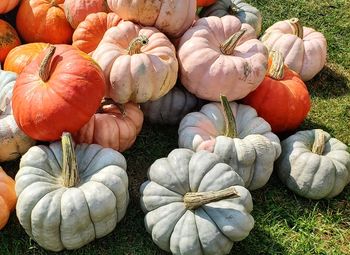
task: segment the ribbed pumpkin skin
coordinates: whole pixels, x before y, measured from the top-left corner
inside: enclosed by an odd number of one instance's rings
[[[5,173],[3,169],[0,166],[0,231],[5,226],[8,221],[10,214],[14,209],[16,205],[16,199],[17,201],[15,190],[15,181]]]
[[[63,9],[64,0],[57,0],[53,1],[49,0],[22,0],[16,18],[16,27],[20,35],[27,43],[34,42],[43,42],[55,44],[65,43],[69,45],[72,39],[73,30],[66,18]]]
[[[14,73],[20,74],[27,65],[44,50],[48,47],[48,43],[30,43],[28,44],[24,44],[16,47],[11,50],[7,56],[4,63],[4,70],[9,71],[16,72]]]
[[[102,70],[87,54],[70,45],[56,45],[56,51],[52,59],[50,67],[51,68],[49,80],[45,82],[40,78],[39,73],[40,65],[49,50],[43,52],[28,65],[18,77],[13,93],[13,110],[16,121],[22,130],[33,139],[47,141],[51,141],[59,139],[63,131],[75,132],[88,122],[88,121],[98,108],[105,91],[105,81]]]
[[[119,16],[114,13],[97,12],[99,13],[93,13],[88,15],[85,20],[80,23],[77,27],[73,34],[73,41],[72,45],[91,55],[96,48],[103,37],[106,31],[110,28],[117,25],[121,20]]]
[[[0,62],[2,63],[4,62],[6,57],[11,50],[17,46],[21,44],[20,40],[16,31],[9,23],[0,19]]]
[[[0,3],[0,14],[6,13],[10,11],[16,7],[19,2],[19,0],[1,0]]]

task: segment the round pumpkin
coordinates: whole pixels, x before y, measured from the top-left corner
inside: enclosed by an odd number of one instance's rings
[[[226,15],[233,15],[237,17],[242,23],[247,23],[252,26],[255,30],[257,35],[259,35],[261,31],[262,23],[262,17],[260,11],[256,8],[242,0],[218,0],[214,4],[207,7],[203,8],[199,14],[200,17],[204,17],[213,16],[222,17]]]
[[[61,142],[56,142],[47,146],[41,145],[32,147],[21,159],[20,168],[15,178],[16,182],[15,188],[18,200],[16,208],[16,212],[20,223],[28,235],[44,248],[53,251],[59,251],[65,249],[77,249],[97,238],[101,238],[113,231],[117,224],[125,215],[129,200],[128,185],[128,178],[126,172],[126,159],[116,151],[95,144],[91,145],[83,144],[73,146],[71,137],[69,133],[63,133]]]
[[[100,12],[94,13],[88,15],[85,20],[80,23],[77,27],[73,34],[73,41],[72,45],[87,53],[91,55],[98,45],[103,37],[106,31],[110,28],[117,25],[121,20],[119,16],[114,13],[109,13]]]
[[[246,188],[253,190],[263,187],[268,182],[273,170],[274,161],[277,159],[281,152],[280,140],[275,134],[271,132],[271,127],[265,120],[258,116],[254,108],[249,106],[232,102],[230,104],[225,96],[221,96],[221,105],[218,103],[211,103],[204,105],[200,111],[191,113],[185,116],[181,122],[179,128],[179,147],[191,149],[195,151],[205,150],[217,154],[223,162],[228,164],[243,178]]]
[[[16,47],[11,50],[7,56],[4,63],[4,70],[9,71],[16,72],[14,73],[20,74],[27,65],[44,50],[50,45],[46,43],[30,43],[28,44],[24,44]]]
[[[0,19],[0,62],[2,63],[4,62],[6,57],[11,50],[17,46],[21,44],[20,40],[16,31],[10,24],[5,21]]]
[[[55,44],[65,43],[69,45],[72,39],[73,30],[70,25],[65,16],[63,8],[64,0],[22,0],[16,16],[16,27],[20,35],[27,43],[34,42],[43,42]]]
[[[146,26],[154,26],[169,37],[174,38],[180,37],[192,24],[195,19],[196,9],[196,0],[183,0],[179,1],[169,0],[136,0],[132,1],[128,0],[107,0],[108,5],[111,10],[117,14],[124,20],[128,20]]]
[[[265,78],[259,87],[242,100],[243,103],[252,106],[257,111],[258,115],[266,120],[271,126],[273,132],[281,132],[293,130],[299,127],[304,120],[306,118],[311,106],[310,96],[306,86],[299,75],[284,65],[283,57],[281,53],[272,51],[270,55],[268,72]]]
[[[7,223],[11,212],[15,209],[16,203],[15,182],[10,176],[8,176],[0,166],[0,230],[4,228],[4,227]]]
[[[83,126],[80,130],[73,135],[74,140],[79,143],[98,144],[104,147],[108,147],[116,150],[122,152],[131,147],[134,143],[138,134],[140,133],[143,123],[143,114],[138,105],[133,103],[129,103],[122,105],[117,105],[109,100],[105,100],[102,104],[98,112],[92,117],[88,123]]]
[[[200,98],[212,101],[218,101],[220,94],[225,94],[230,101],[243,98],[252,91],[257,88],[264,78],[267,68],[268,52],[265,46],[256,39],[256,35],[254,30],[249,24],[241,24],[238,18],[228,15],[221,18],[213,16],[199,19],[181,38],[178,50],[178,56],[180,67],[180,79],[185,88]]]
[[[176,84],[178,69],[178,63],[174,46],[165,35],[155,28],[151,27],[142,27],[129,21],[125,21],[107,30],[102,40],[92,55],[104,72],[106,79],[109,83],[107,87],[106,97],[111,98],[118,103],[123,104],[129,101],[137,103],[143,103],[149,100],[155,100],[166,94]]]
[[[296,18],[277,22],[267,29],[260,39],[267,47],[270,51],[275,50],[282,52],[286,65],[291,69],[299,74],[303,81],[311,80],[316,74],[322,70],[326,62],[327,52],[327,43],[323,34],[316,31],[312,28],[302,26],[300,20]]]
[[[44,51],[27,66],[18,77],[13,92],[13,101],[12,103],[14,116],[19,127],[28,135],[36,140],[51,141],[59,139],[63,131],[75,132],[88,122],[99,106],[105,91],[105,81],[103,73],[98,64],[94,61],[85,53],[70,45],[58,45],[50,47]]]
[[[346,185],[350,183],[350,153],[347,151],[348,147],[340,141],[332,137],[326,132],[320,129],[307,130],[300,131],[281,142],[282,148],[282,153],[276,164],[278,176],[281,180],[290,190],[303,197],[313,199],[332,198],[340,194]]]
[[[148,173],[148,180],[140,187],[141,199],[141,207],[146,214],[144,222],[147,230],[152,236],[153,241],[162,249],[173,254],[196,254],[217,255],[228,254],[233,246],[233,242],[240,241],[247,237],[254,225],[254,219],[250,214],[253,208],[252,198],[248,190],[243,187],[244,181],[229,165],[222,163],[217,155],[204,151],[195,153],[186,149],[174,149],[167,157],[156,160],[150,167]]]
[[[16,7],[20,0],[1,0],[0,3],[0,14],[2,14],[6,13],[10,11]]]

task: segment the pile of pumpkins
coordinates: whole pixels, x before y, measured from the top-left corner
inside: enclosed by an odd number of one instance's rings
[[[307,116],[311,106],[310,96],[304,82],[310,80],[324,67],[326,60],[326,39],[321,33],[302,25],[297,18],[276,22],[261,35],[262,16],[256,8],[241,0],[196,1],[188,0],[131,1],[127,0],[21,0],[3,0],[0,4],[0,13],[7,13],[19,4],[16,14],[16,30],[4,20],[0,20],[0,60],[4,69],[0,71],[0,163],[22,157],[14,182],[0,167],[0,229],[6,224],[10,213],[16,206],[16,215],[27,234],[45,249],[53,251],[78,248],[111,232],[126,213],[129,200],[127,168],[126,160],[121,153],[132,146],[141,130],[144,118],[152,124],[179,125],[179,148],[172,151],[167,157],[156,160],[148,169],[148,180],[140,186],[141,207],[145,214],[145,227],[160,248],[174,254],[228,254],[234,243],[247,237],[254,225],[251,191],[263,187],[268,181],[275,166],[281,181],[300,196],[313,199],[331,198],[339,194],[350,181],[350,155],[347,151],[347,146],[320,129],[300,131],[281,142],[275,133],[296,130]]]

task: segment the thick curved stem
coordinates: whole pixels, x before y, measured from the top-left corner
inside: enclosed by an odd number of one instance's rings
[[[316,129],[315,132],[315,137],[314,142],[312,148],[312,152],[319,155],[322,155],[324,151],[325,145],[325,133],[320,129]]]
[[[284,77],[284,59],[283,54],[279,51],[271,51],[269,55],[269,57],[271,60],[271,64],[269,67],[268,72],[268,76],[276,80],[282,80]]]
[[[141,53],[141,49],[143,46],[148,44],[149,40],[146,36],[142,35],[140,35],[132,40],[129,45],[128,50],[128,54],[130,55],[139,54]]]
[[[241,29],[241,30],[235,33],[231,36],[225,41],[220,45],[220,49],[223,54],[228,55],[232,55],[236,46],[238,42],[247,30],[248,29]]]
[[[225,121],[225,134],[224,134],[226,137],[235,138],[237,134],[236,127],[236,123],[235,118],[232,111],[230,104],[228,101],[226,96],[222,95],[220,97],[221,104],[223,109]]]
[[[66,132],[65,131],[62,135],[61,141],[62,145],[62,155],[63,159],[62,166],[62,171],[63,185],[66,187],[75,187],[79,182],[79,173],[77,163],[77,161],[74,149],[72,137],[70,133]]]
[[[45,56],[40,65],[39,70],[39,76],[42,80],[42,81],[46,82],[49,80],[50,76],[50,66],[52,58],[55,52],[56,48],[56,47],[52,45],[50,46],[49,46],[48,50]]]
[[[238,14],[239,10],[240,10],[238,6],[233,3],[232,3],[229,8],[228,10],[228,14],[231,15],[236,16],[234,15]]]
[[[303,28],[299,19],[297,18],[293,18],[289,20],[289,22],[292,26],[294,30],[294,34],[300,38],[303,39]]]

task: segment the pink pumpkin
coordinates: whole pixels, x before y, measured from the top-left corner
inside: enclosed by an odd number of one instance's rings
[[[275,50],[281,52],[285,60],[285,64],[291,69],[299,74],[304,82],[313,78],[316,74],[322,70],[326,62],[327,50],[327,43],[323,34],[314,30],[314,29],[307,27],[303,27],[297,18],[293,18],[289,20],[279,21],[266,30],[264,34],[261,38],[261,41],[268,47],[269,51]]]
[[[268,56],[268,52],[266,48],[256,37],[255,31],[249,24],[241,24],[238,18],[228,15],[221,18],[213,16],[199,19],[181,38],[178,50],[178,56],[180,67],[180,76],[182,84],[192,93],[200,98],[212,101],[220,101],[220,94],[225,94],[229,101],[243,98],[260,84],[264,78],[267,68]]]

